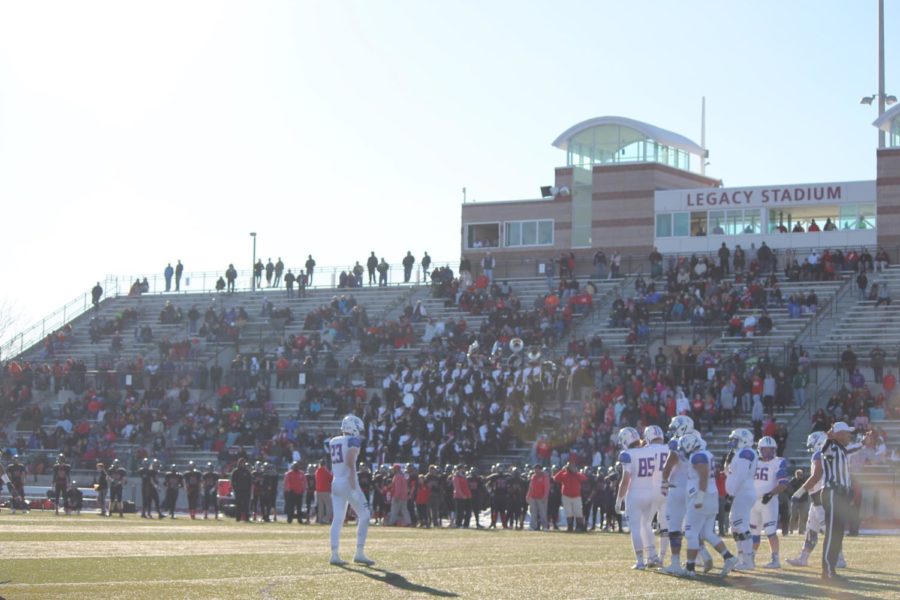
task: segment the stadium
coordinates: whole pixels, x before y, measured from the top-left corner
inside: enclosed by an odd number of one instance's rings
[[[47,316],[0,333],[0,531],[6,540],[0,572],[0,598],[634,598],[896,598],[900,592],[896,555],[900,548],[900,304],[891,301],[900,284],[900,104],[884,92],[881,78],[874,179],[731,186],[707,172],[710,149],[683,134],[628,116],[595,115],[565,128],[551,143],[559,165],[530,199],[462,201],[458,245],[442,254],[410,253],[390,265],[375,253],[339,267],[327,247],[314,254],[262,259],[253,241],[253,262],[193,271],[148,245],[159,270],[107,276]]]

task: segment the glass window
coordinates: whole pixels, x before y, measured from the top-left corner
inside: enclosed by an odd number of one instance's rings
[[[838,229],[843,230],[849,230],[855,228],[857,221],[857,205],[854,204],[840,205],[840,212],[838,222]]]
[[[690,236],[690,213],[673,213],[673,232],[674,236]]]
[[[725,211],[709,211],[709,231],[710,235],[726,235],[726,215]]]
[[[548,220],[538,221],[538,245],[553,245],[553,221]]]
[[[542,220],[540,221],[531,221],[509,222],[505,223],[505,246],[511,247],[543,245],[553,245],[553,220]]]
[[[505,246],[519,246],[522,244],[521,233],[521,223],[517,222],[506,224],[506,235]]]
[[[743,210],[743,227],[742,232],[746,234],[756,234],[761,232],[760,213],[757,209]]]
[[[690,224],[691,237],[692,236],[700,237],[708,235],[707,214],[705,211],[698,211],[690,213],[691,226]]]
[[[500,234],[500,223],[484,223],[482,224],[471,224],[467,225],[466,243],[468,248],[472,249],[476,248],[495,247],[499,246]]]
[[[536,245],[537,241],[537,221],[528,221],[521,224],[522,237],[521,241],[522,245]]]
[[[672,236],[672,214],[658,214],[656,217],[656,237],[660,238]]]
[[[876,228],[876,209],[874,203],[858,204],[859,214],[856,229],[872,229]]]

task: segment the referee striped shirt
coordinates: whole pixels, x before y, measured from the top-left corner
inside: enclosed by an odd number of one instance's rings
[[[850,468],[848,460],[848,453],[847,449],[835,440],[831,439],[826,442],[821,452],[823,471],[823,475],[824,489],[829,489],[849,493],[851,489],[851,481]]]

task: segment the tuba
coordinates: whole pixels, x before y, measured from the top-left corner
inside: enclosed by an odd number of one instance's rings
[[[524,361],[522,354],[525,345],[523,340],[517,337],[510,340],[509,344],[509,348],[512,354],[507,360],[507,366],[515,370],[520,369]]]
[[[539,346],[535,345],[530,348],[527,353],[528,362],[533,365],[536,365],[541,362],[542,354],[542,350]]]

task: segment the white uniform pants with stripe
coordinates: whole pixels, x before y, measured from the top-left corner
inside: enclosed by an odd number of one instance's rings
[[[332,553],[337,554],[339,547],[341,529],[345,520],[348,502],[357,515],[357,552],[362,552],[366,540],[370,517],[369,505],[358,485],[355,489],[351,489],[349,480],[339,480],[335,479],[332,484],[332,494],[333,518],[330,532]]]
[[[625,513],[628,517],[634,553],[643,552],[646,558],[658,558],[652,528],[654,499],[651,497],[628,494],[625,499]]]

